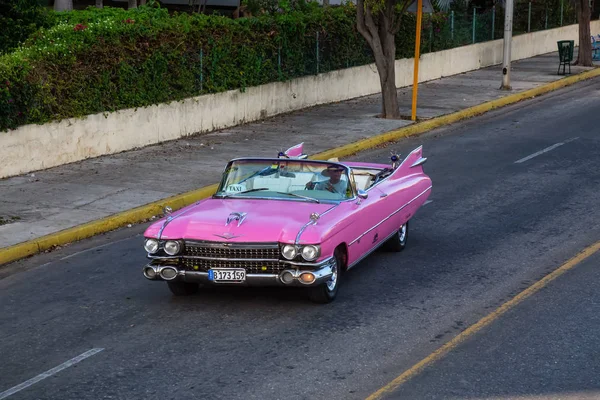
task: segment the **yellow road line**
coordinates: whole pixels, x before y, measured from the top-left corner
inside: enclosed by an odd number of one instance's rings
[[[117,229],[128,224],[139,223],[155,215],[161,214],[163,206],[168,204],[175,210],[212,195],[216,190],[218,183],[209,186],[167,198],[97,220],[70,228],[35,239],[0,249],[0,266],[53,248],[62,245],[73,242]],[[387,142],[395,141],[403,138],[417,135],[439,127],[483,114],[489,111],[565,87],[600,75],[600,68],[596,68],[554,81],[534,88],[506,96],[456,112],[413,124],[343,146],[312,155],[308,158],[325,160],[331,158],[348,156],[364,150],[370,149]]]
[[[374,400],[379,399],[395,390],[410,379],[418,374],[429,365],[440,359],[463,342],[493,322],[505,313],[513,308],[521,302],[547,285],[552,281],[571,269],[600,250],[600,240],[594,244],[586,248],[555,270],[520,293],[512,299],[503,304],[493,312],[484,317],[476,323],[461,333],[453,339],[407,370],[389,383],[374,393],[369,396],[366,400]]]

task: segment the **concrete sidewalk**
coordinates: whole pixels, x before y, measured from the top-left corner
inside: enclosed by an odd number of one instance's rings
[[[413,124],[411,120],[385,120],[375,117],[380,111],[380,94],[300,111],[262,121],[141,149],[70,164],[22,176],[0,180],[0,253],[13,245],[29,241],[175,195],[217,183],[227,161],[239,156],[258,156],[275,157],[279,151],[301,142],[305,142],[305,151],[310,155]],[[418,117],[422,119],[442,116],[543,85],[565,77],[557,74],[558,56],[556,52],[512,63],[512,91],[499,90],[501,79],[501,65],[440,79],[419,85]],[[401,113],[410,117],[412,87],[398,89]],[[572,76],[591,69],[572,66]]]

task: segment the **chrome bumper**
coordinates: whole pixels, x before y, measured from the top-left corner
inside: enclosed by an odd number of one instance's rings
[[[216,282],[209,280],[209,273],[205,272],[184,270],[175,265],[157,265],[150,263],[143,267],[143,274],[148,280],[169,281],[177,281],[220,285],[224,284],[248,286],[298,286],[302,287],[319,285],[330,280],[332,273],[331,267],[334,261],[332,257],[320,263],[312,265],[314,269],[303,268],[299,265],[295,265],[295,269],[291,268],[287,268],[278,274],[246,274],[246,279],[242,282]],[[305,274],[312,274],[314,280],[307,281],[300,279]]]

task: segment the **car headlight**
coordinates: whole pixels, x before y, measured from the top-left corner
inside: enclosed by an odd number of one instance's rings
[[[145,241],[144,248],[148,253],[153,254],[157,252],[159,248],[159,242],[155,239],[148,239]]]
[[[315,245],[307,245],[302,248],[301,254],[303,258],[307,261],[313,261],[315,260],[319,257],[320,253],[320,247]]]
[[[176,241],[167,241],[164,245],[164,250],[167,254],[172,256],[177,254],[181,251],[181,246],[180,242]]]
[[[293,245],[288,245],[290,244],[286,245],[285,245],[282,250],[282,254],[286,259],[291,260],[295,258],[297,254],[296,247]]]

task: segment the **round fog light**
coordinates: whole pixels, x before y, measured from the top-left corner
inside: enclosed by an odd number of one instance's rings
[[[156,273],[154,269],[152,267],[148,267],[144,269],[144,275],[149,279],[153,279],[156,277]]]
[[[315,281],[315,275],[312,273],[304,273],[300,275],[300,279],[302,283],[310,284],[311,283]]]
[[[293,274],[289,271],[284,271],[281,275],[280,280],[285,284],[291,284],[294,279],[294,278]]]
[[[177,270],[171,267],[166,267],[168,268],[163,268],[160,273],[162,278],[166,280],[170,280],[174,279],[177,275]]]

